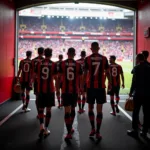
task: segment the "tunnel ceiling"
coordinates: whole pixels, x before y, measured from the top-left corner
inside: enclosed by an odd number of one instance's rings
[[[31,1],[23,0],[14,0],[15,2],[16,9],[22,9],[36,5],[48,4],[55,3],[65,3],[70,2],[68,3],[73,2],[77,3],[79,2],[92,3],[103,4],[107,4],[112,5],[125,7],[131,9],[136,9],[137,7],[137,1],[139,0],[124,0],[126,1],[122,0],[73,0],[75,1],[71,0],[29,0]]]

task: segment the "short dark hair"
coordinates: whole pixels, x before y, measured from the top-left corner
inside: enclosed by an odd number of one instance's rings
[[[149,56],[149,52],[147,50],[143,50],[141,53],[143,54],[145,59],[147,60],[148,56]]]
[[[59,57],[59,59],[63,59],[63,55],[61,54],[57,57]]]
[[[140,61],[144,61],[145,59],[144,55],[140,53],[141,54],[137,54],[136,59],[138,59]]]
[[[44,53],[44,48],[43,47],[39,47],[38,49],[38,53],[39,55]]]
[[[50,48],[46,48],[44,51],[44,53],[45,57],[49,57],[52,56],[52,49]]]
[[[32,55],[32,51],[26,51],[26,56],[28,57]]]
[[[81,51],[81,56],[84,57],[86,56],[86,52],[84,51],[85,50]]]
[[[91,47],[99,47],[99,46],[98,42],[92,42]]]
[[[115,61],[116,60],[116,56],[115,55],[111,55],[110,58],[111,58]]]
[[[75,49],[72,47],[68,49],[68,54],[72,54],[70,55],[75,54]]]

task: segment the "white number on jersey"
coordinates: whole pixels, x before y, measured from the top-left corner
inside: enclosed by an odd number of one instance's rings
[[[112,76],[115,77],[117,76],[117,68],[116,67],[112,67]]]
[[[25,63],[24,66],[23,71],[25,72],[29,72],[30,67],[29,63]]]
[[[96,67],[95,68],[94,77],[96,75],[100,65],[100,62],[92,62],[92,65]]]
[[[47,80],[49,76],[49,68],[48,67],[44,67],[42,68],[42,72],[43,76],[42,74],[42,79]]]
[[[74,69],[73,67],[68,67],[67,70],[67,79],[70,80],[74,80],[74,71],[73,73]]]

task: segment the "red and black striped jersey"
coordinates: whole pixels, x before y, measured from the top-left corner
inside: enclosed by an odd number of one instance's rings
[[[30,82],[32,75],[31,77],[32,73],[32,66],[31,59],[26,59],[28,58],[21,60],[19,65],[19,69],[21,69],[21,77],[20,81],[23,82]]]
[[[105,56],[98,54],[91,54],[91,55],[85,58],[85,69],[87,73],[87,78],[86,80],[87,84],[87,88],[103,88],[107,87],[105,85],[105,74],[107,70],[108,72],[109,67],[107,58]]]
[[[44,58],[45,57],[37,56],[39,57],[34,57],[36,58],[32,59],[32,65],[33,71],[35,71],[37,63],[42,61]]]
[[[57,70],[57,74],[58,73],[60,69],[59,70],[60,66],[60,63],[61,65],[62,61],[58,61],[54,63],[56,63]],[[59,82],[62,82],[62,76],[57,76],[57,80],[59,80]]]
[[[79,85],[80,75],[82,75],[82,70],[81,65],[74,60],[72,59],[68,59],[64,61],[60,64],[60,68],[59,71],[62,75],[62,83],[63,81],[62,88],[62,93],[78,93],[79,91]]]
[[[114,63],[116,64],[110,64],[110,71],[112,82],[112,86],[120,86],[120,76],[123,72],[123,71],[122,67],[118,64]]]
[[[35,71],[37,75],[38,89],[38,93],[51,93],[55,91],[53,79],[54,79],[54,75],[58,72],[57,71],[55,63],[48,59],[45,59],[43,60],[37,64]]]
[[[62,61],[56,61],[58,62],[54,62],[56,63],[57,71],[59,71],[59,68]]]
[[[81,58],[76,61],[81,64],[82,69],[84,72],[84,58]]]

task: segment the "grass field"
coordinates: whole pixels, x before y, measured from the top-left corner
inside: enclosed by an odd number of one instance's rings
[[[133,63],[129,61],[124,61],[126,62],[116,62],[121,65],[123,69],[125,81],[125,87],[123,90],[121,87],[120,91],[120,95],[122,95],[126,94],[124,95],[128,94],[130,89],[132,77],[131,71],[133,67]],[[19,63],[18,61],[18,65],[19,67]]]
[[[131,71],[133,67],[133,62],[130,62],[127,61],[123,62],[116,62],[122,66],[124,73],[125,83],[125,87],[123,90],[121,87],[120,91],[120,94],[128,94],[130,89],[132,77]]]

